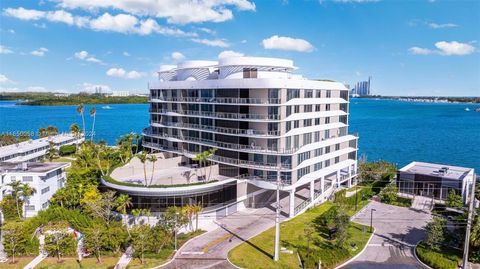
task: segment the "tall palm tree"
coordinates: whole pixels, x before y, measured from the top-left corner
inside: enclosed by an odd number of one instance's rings
[[[196,221],[196,226],[195,231],[199,230],[198,229],[199,218],[199,214],[203,211],[203,207],[201,203],[199,201],[197,204],[193,206],[192,210],[195,215]]]
[[[152,163],[152,172],[150,182],[150,184],[151,186],[153,181],[154,175],[155,164],[158,159],[157,158],[155,155],[151,154],[150,156],[149,154],[148,161]]]
[[[82,117],[83,130],[84,136],[85,134],[85,127],[84,110],[84,106],[85,105],[81,104],[77,106],[76,110],[78,114]]]
[[[117,204],[117,208],[116,208],[122,215],[122,220],[125,219],[125,225],[127,228],[127,232],[128,230],[128,225],[126,220],[128,220],[123,216],[127,214],[127,208],[128,208],[134,205],[132,203],[132,198],[126,194],[120,194],[117,198],[116,200]]]
[[[146,168],[147,154],[144,152],[142,152],[136,155],[139,159],[143,165],[144,174],[145,186],[148,186],[147,175]]]
[[[91,137],[91,141],[93,141],[94,135],[95,120],[96,118],[96,108],[94,107],[93,106],[90,110],[90,116],[94,117],[93,118],[92,129]]]
[[[21,189],[20,191],[22,195],[22,199],[24,203],[24,218],[28,217],[26,215],[27,207],[29,204],[29,197],[36,193],[36,189],[32,187],[27,184],[23,184],[21,185]]]
[[[7,184],[9,186],[12,188],[12,196],[14,197],[16,204],[17,213],[20,219],[21,217],[19,206],[19,195],[21,191],[22,185],[21,181],[15,180]]]
[[[137,154],[139,149],[139,142],[142,137],[140,134],[133,133],[133,136],[136,142],[136,145],[135,154]]]
[[[54,143],[51,141],[49,141],[49,149],[47,151],[47,156],[50,162],[54,161],[53,160],[57,155],[58,154],[58,150],[54,147]]]

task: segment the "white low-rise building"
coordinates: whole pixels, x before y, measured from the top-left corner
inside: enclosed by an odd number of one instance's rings
[[[26,200],[23,206],[23,216],[30,217],[37,215],[38,211],[46,209],[48,207],[50,199],[57,190],[63,187],[66,181],[66,176],[65,169],[71,165],[68,163],[44,163],[34,162],[14,163],[0,162],[0,177],[1,181],[0,190],[0,201],[2,201],[6,195],[11,195],[12,189],[9,185],[11,182],[16,181],[26,184],[35,189],[35,193]]]
[[[84,136],[77,136],[70,133],[60,134],[53,136],[27,141],[6,146],[0,147],[0,162],[11,162],[18,163],[23,162],[38,161],[44,159],[50,147],[50,142],[54,143],[54,148],[59,149],[62,145],[79,144],[84,141]]]

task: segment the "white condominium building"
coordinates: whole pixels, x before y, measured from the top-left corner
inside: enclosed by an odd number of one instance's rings
[[[84,136],[76,136],[67,132],[66,134],[60,134],[53,136],[37,139],[0,147],[0,162],[25,162],[38,161],[44,159],[50,147],[50,142],[54,143],[54,148],[59,149],[62,145],[79,144],[84,141]]]
[[[48,208],[50,197],[59,189],[63,187],[66,181],[66,177],[65,168],[69,167],[70,163],[42,163],[36,162],[12,163],[0,162],[0,201],[2,201],[6,195],[11,195],[12,188],[8,184],[14,181],[19,181],[35,189],[35,193],[24,202],[23,207],[23,216],[30,217],[37,215],[38,211]]]
[[[150,127],[144,130],[144,146],[151,149],[192,158],[197,153],[213,148],[218,149],[210,159],[218,165],[220,175],[237,179],[236,196],[240,199],[260,190],[276,190],[277,177],[281,178],[281,191],[289,195],[289,215],[293,217],[315,203],[323,201],[341,185],[350,186],[355,180],[357,168],[357,136],[348,133],[349,91],[342,83],[307,79],[292,73],[296,69],[291,60],[271,58],[243,57],[229,57],[214,61],[189,61],[167,70],[159,72],[159,81],[150,85]],[[297,192],[309,188],[307,199],[298,204],[295,197]]]

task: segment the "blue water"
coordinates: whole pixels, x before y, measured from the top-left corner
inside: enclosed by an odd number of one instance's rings
[[[370,161],[383,159],[396,163],[401,166],[414,160],[473,167],[480,172],[480,113],[472,110],[480,105],[464,104],[447,104],[421,103],[386,100],[352,99],[350,107],[350,132],[358,132],[360,137],[359,144],[359,156],[364,153]],[[35,132],[41,127],[55,125],[61,131],[67,131],[72,123],[82,125],[80,116],[76,113],[75,106],[17,106],[11,101],[0,101],[0,133],[10,132],[17,133],[22,131]],[[132,131],[138,133],[149,124],[148,105],[142,104],[109,105],[113,109],[102,109],[102,105],[95,105],[97,111],[95,131],[97,139],[103,139],[113,145],[118,137]],[[85,116],[87,131],[91,130],[92,119],[88,113],[91,106],[87,105],[85,109]],[[468,106],[471,111],[463,111]]]

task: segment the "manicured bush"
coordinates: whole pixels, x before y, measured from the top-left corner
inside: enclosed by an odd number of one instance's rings
[[[64,145],[59,148],[59,154],[63,156],[66,155],[74,154],[76,151],[76,145],[74,144],[70,144],[72,145]]]
[[[422,262],[435,269],[457,269],[461,259],[458,250],[448,249],[444,248],[438,251],[435,251],[430,248],[426,247],[422,241],[416,248],[416,252],[418,257]]]

